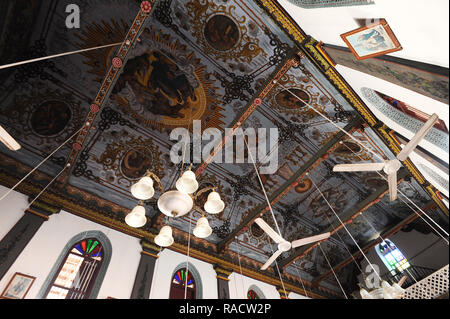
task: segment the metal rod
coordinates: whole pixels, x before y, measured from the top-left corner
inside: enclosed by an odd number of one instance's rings
[[[118,46],[122,44],[122,42],[118,43],[112,44],[85,49],[74,51],[59,54],[38,58],[28,60],[9,64],[1,66],[0,65],[0,70],[8,68],[22,65],[37,62],[44,60],[60,57],[70,55],[81,53],[89,51],[101,49],[114,46]]]

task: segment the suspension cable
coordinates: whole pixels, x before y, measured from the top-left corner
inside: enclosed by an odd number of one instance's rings
[[[318,245],[327,262],[335,277],[335,278],[339,285],[346,299],[348,299],[347,295],[344,290],[338,278],[325,253],[321,246],[321,243],[318,244]]]

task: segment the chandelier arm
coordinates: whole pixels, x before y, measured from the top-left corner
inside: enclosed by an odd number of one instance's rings
[[[193,195],[193,199],[196,200],[199,196],[208,191],[216,191],[217,187],[209,186],[211,187],[207,187],[197,192],[196,195]]]
[[[158,176],[149,170],[148,169],[146,176],[153,178],[158,185],[158,186],[160,189],[162,193],[164,193],[164,189],[162,185],[161,181]]]
[[[201,213],[203,217],[207,216],[207,213],[200,207],[194,204],[193,209],[193,210],[199,212],[197,213]]]

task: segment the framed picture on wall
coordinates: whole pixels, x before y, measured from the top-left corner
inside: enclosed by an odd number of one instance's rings
[[[5,299],[24,299],[36,278],[34,277],[19,273],[15,273],[14,275],[2,293],[0,298]]]
[[[362,60],[378,56],[385,55],[385,54],[402,50],[402,47],[389,26],[385,19],[380,19],[376,22],[371,24],[346,33],[341,35],[341,37],[357,59]]]

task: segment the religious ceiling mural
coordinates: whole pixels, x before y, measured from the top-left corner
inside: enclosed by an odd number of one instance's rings
[[[331,170],[336,163],[375,162],[374,156],[340,131],[347,131],[359,142],[386,159],[395,158],[391,150],[371,127],[359,119],[360,115],[333,83],[327,79],[310,56],[296,55],[300,50],[293,38],[266,10],[266,1],[216,0],[162,0],[156,2],[152,15],[133,47],[100,113],[93,123],[67,180],[52,187],[52,192],[68,200],[66,209],[77,215],[76,205],[98,212],[101,221],[111,220],[116,229],[125,229],[124,216],[138,203],[130,194],[130,187],[149,169],[159,177],[165,189],[172,189],[180,173],[189,163],[172,164],[169,153],[175,142],[168,139],[172,130],[181,127],[192,131],[193,120],[201,121],[202,129],[217,128],[222,132],[236,124],[243,114],[249,114],[241,128],[273,128],[279,131],[278,167],[275,173],[260,176],[271,201],[276,222],[287,241],[333,230],[339,217],[346,218],[358,204],[379,191],[382,199],[363,212],[377,231],[384,231],[415,213],[401,201],[390,203],[385,193],[386,181],[378,175],[371,173],[337,174]],[[3,181],[18,178],[63,143],[79,132],[92,108],[92,103],[117,51],[116,46],[42,62],[12,70],[1,71],[0,121],[23,146],[20,155],[1,148]],[[54,12],[63,12],[67,1],[27,1],[26,9],[0,29],[2,38],[16,44],[0,49],[0,57],[7,56],[10,61],[108,44],[122,42],[140,9],[140,1],[79,1],[82,14],[81,29],[64,29],[64,17]],[[221,214],[209,217],[213,234],[205,240],[193,240],[193,248],[237,263],[237,256],[245,257],[244,264],[257,272],[277,247],[255,223],[244,223],[265,210],[267,204],[251,161],[239,164],[209,163],[198,177],[200,187],[216,186],[227,206]],[[278,260],[284,267],[283,274],[299,285],[298,278],[311,282],[330,270],[321,251],[316,246],[299,258],[293,258],[294,251],[284,253]],[[334,266],[356,251],[355,241],[341,229],[321,246]],[[64,145],[40,170],[44,176],[33,178],[34,187],[42,187],[63,169],[73,146],[73,141]],[[421,207],[433,201],[414,178],[400,182],[400,188]],[[155,234],[165,221],[153,199],[146,203],[148,222],[141,234]],[[171,221],[176,241],[185,244],[190,227],[201,214],[194,212],[192,221],[188,215]],[[360,244],[370,243],[376,231],[363,221],[356,219],[347,227]],[[338,294],[339,288],[335,280],[328,278],[320,286]],[[247,111],[262,91],[266,95],[252,113]],[[14,33],[30,22],[35,27],[26,34]],[[338,273],[344,280],[351,275],[353,268],[349,266]],[[262,217],[274,228],[275,220],[266,212]],[[442,214],[437,209],[430,213],[442,223]],[[86,213],[85,217],[95,219],[95,214]],[[277,276],[272,268],[265,273]],[[286,69],[290,58],[296,61]],[[282,71],[275,84],[271,81]],[[249,159],[248,152],[244,149],[245,158]],[[193,171],[201,166],[196,162]],[[156,199],[162,193],[157,189]],[[330,202],[338,216],[329,207]],[[330,118],[338,127],[325,119]]]

